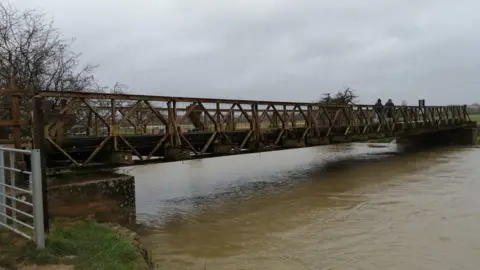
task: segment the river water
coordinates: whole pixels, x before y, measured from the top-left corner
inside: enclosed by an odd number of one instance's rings
[[[141,233],[143,242],[150,250],[157,269],[406,269],[478,269],[480,265],[480,234],[478,230],[480,222],[480,148],[447,148],[415,153],[400,153],[393,144],[385,148],[370,148],[365,144],[342,145],[318,147],[135,167],[128,170],[136,177],[137,221],[144,225]]]

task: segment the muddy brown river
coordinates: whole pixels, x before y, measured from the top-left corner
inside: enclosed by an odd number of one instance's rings
[[[136,167],[129,169],[129,173],[136,175],[137,221],[145,226],[141,233],[143,242],[151,251],[153,260],[159,269],[383,269],[480,269],[480,148],[448,148],[408,154],[399,152],[392,143],[384,148],[370,148],[364,144],[347,145],[319,147]]]

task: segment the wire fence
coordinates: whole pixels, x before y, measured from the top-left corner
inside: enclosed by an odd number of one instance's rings
[[[12,231],[19,235],[35,242],[38,248],[45,248],[45,242],[44,219],[43,207],[42,184],[42,172],[40,151],[38,149],[28,150],[9,148],[4,147],[0,144],[0,226]],[[29,157],[26,163],[18,162],[22,157]]]

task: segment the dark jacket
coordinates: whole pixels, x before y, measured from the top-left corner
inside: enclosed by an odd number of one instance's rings
[[[389,118],[393,118],[393,107],[395,106],[393,102],[390,100],[388,100],[386,104],[384,105],[388,108],[386,114],[387,112],[387,117]]]
[[[380,114],[382,111],[383,105],[379,99],[375,104],[374,107],[375,112],[378,114]]]

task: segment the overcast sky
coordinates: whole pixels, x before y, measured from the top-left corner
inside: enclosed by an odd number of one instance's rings
[[[425,98],[428,104],[443,104],[480,102],[480,0],[338,0],[334,1],[270,0],[129,0],[9,0],[17,7],[40,8],[54,19],[56,27],[60,28],[66,37],[76,37],[74,50],[83,53],[82,59],[86,62],[100,65],[96,74],[101,83],[111,85],[120,82],[130,87],[132,91],[141,94],[253,99],[310,101],[319,98],[323,92],[334,92],[346,86],[356,89],[363,103],[374,102],[377,97],[384,99],[392,98],[397,104],[406,99],[409,104],[415,104],[419,98]]]

